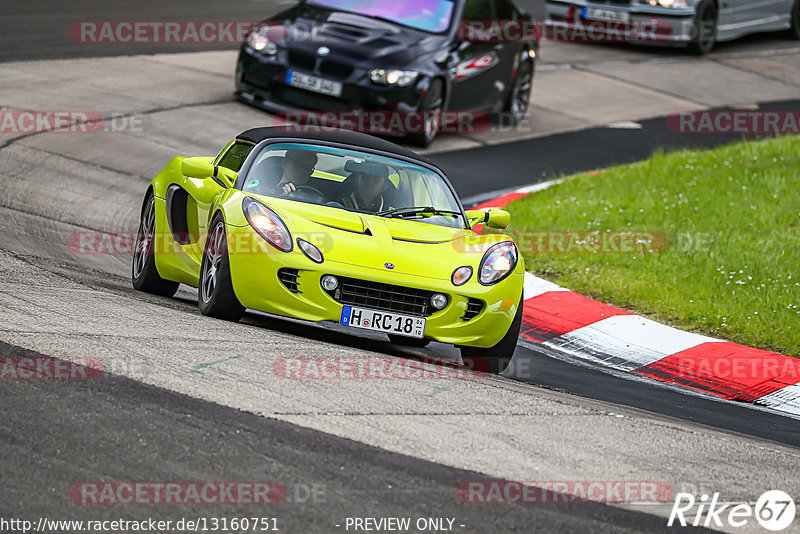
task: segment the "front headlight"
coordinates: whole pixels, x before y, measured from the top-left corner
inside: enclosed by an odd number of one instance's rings
[[[300,250],[312,261],[316,263],[320,264],[324,262],[324,257],[322,253],[316,246],[311,243],[300,238],[297,238],[297,243]]]
[[[247,40],[249,45],[254,49],[267,55],[273,55],[277,54],[277,46],[271,41],[269,39],[267,35],[267,27],[255,27],[250,33]]]
[[[243,208],[244,214],[248,222],[257,233],[275,248],[283,252],[290,252],[294,249],[291,235],[288,229],[279,216],[263,204],[247,196],[243,202]]]
[[[377,84],[390,86],[405,87],[413,83],[417,78],[419,73],[415,71],[410,71],[391,69],[375,69],[370,72],[370,77],[373,82]]]
[[[516,245],[512,242],[503,242],[493,246],[485,253],[480,265],[479,273],[480,271],[479,280],[482,285],[489,285],[494,284],[502,280],[510,274],[515,269],[518,259],[518,253]]]

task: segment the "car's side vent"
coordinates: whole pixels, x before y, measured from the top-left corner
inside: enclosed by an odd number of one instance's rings
[[[281,282],[289,290],[294,293],[302,293],[299,289],[299,271],[296,269],[283,268],[278,271],[278,277]]]
[[[474,318],[479,314],[480,314],[484,307],[484,302],[480,300],[472,298],[470,298],[464,314],[461,320],[468,321]]]

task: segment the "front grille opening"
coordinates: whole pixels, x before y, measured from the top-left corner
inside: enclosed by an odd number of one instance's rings
[[[295,269],[283,268],[278,271],[278,277],[282,284],[290,291],[294,293],[303,293],[299,289],[299,270]]]
[[[327,291],[337,302],[348,305],[360,306],[399,313],[428,317],[435,311],[430,303],[430,298],[434,293],[430,291],[350,278],[338,277],[339,284],[335,290]]]
[[[316,57],[309,53],[297,50],[290,50],[288,54],[290,66],[293,68],[304,70],[309,72],[313,72],[316,64]]]
[[[326,77],[345,80],[353,73],[354,67],[336,61],[328,60],[321,63],[320,68],[320,74]]]
[[[485,305],[483,301],[469,297],[469,301],[466,308],[464,315],[462,316],[462,320],[467,321],[471,320],[482,312]]]

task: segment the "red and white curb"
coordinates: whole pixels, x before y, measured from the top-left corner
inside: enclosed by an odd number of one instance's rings
[[[531,348],[545,354],[570,359],[577,359],[733,401],[748,402],[775,410],[800,416],[800,360],[779,354],[676,329],[588,298],[526,272],[524,291],[522,338],[530,343]],[[480,205],[475,208],[503,207],[512,201],[553,184],[549,183],[506,194]]]

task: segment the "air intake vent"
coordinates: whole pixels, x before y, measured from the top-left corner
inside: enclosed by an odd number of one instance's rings
[[[472,298],[469,298],[469,301],[467,307],[463,316],[461,320],[468,321],[474,318],[479,314],[480,314],[484,307],[484,302],[480,300]]]
[[[281,282],[289,290],[294,293],[302,293],[299,289],[299,271],[296,269],[281,268],[278,272],[278,277]]]

